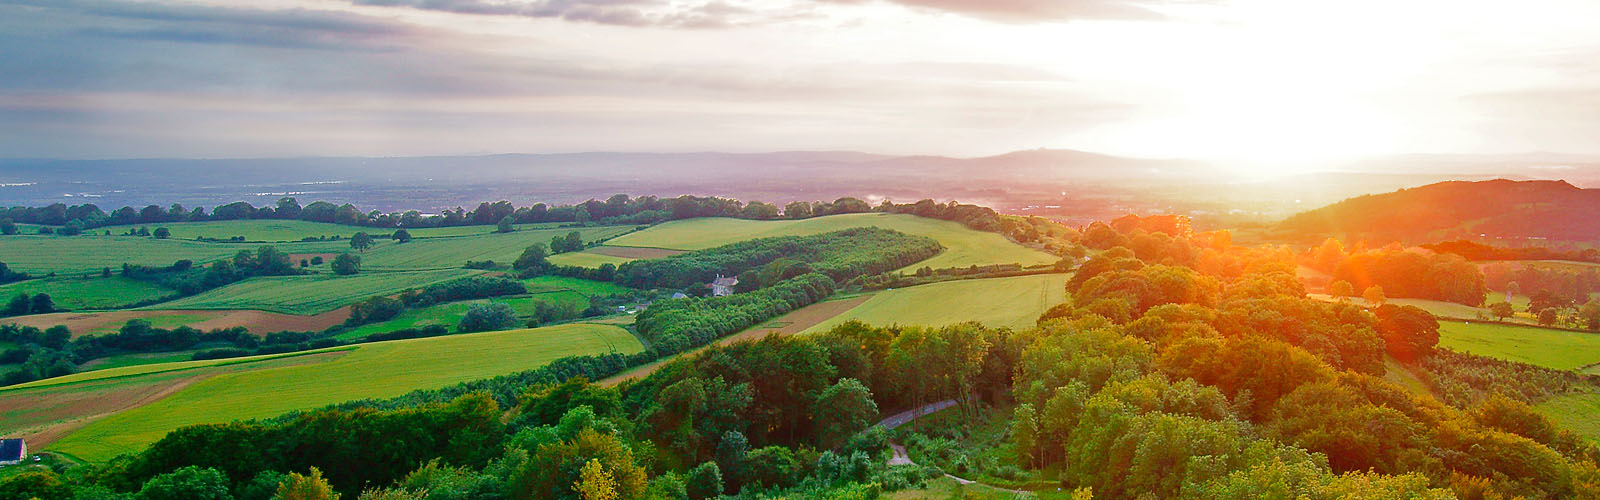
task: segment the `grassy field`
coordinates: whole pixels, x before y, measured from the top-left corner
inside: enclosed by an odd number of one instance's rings
[[[163,298],[177,293],[175,291],[149,283],[114,275],[110,278],[87,278],[61,277],[37,279],[0,286],[0,300],[8,300],[19,293],[35,294],[44,293],[49,294],[57,309],[76,310],[111,309]]]
[[[145,237],[97,236],[7,236],[0,239],[0,259],[14,270],[36,274],[55,272],[63,274],[85,274],[109,267],[116,271],[124,263],[153,266],[165,266],[182,259],[189,259],[198,264],[231,257],[240,250],[254,250],[262,245],[258,243],[214,243],[173,239],[161,240]],[[348,251],[348,243],[343,241],[282,243],[272,245],[286,253],[317,253]]]
[[[900,214],[849,214],[799,220],[759,221],[725,218],[702,218],[668,222],[646,230],[621,236],[607,242],[608,246],[627,246],[690,250],[704,249],[755,238],[767,237],[817,234],[857,227],[876,226],[936,239],[947,248],[942,254],[908,267],[919,268],[926,265],[934,268],[963,267],[974,265],[1017,263],[1024,265],[1051,264],[1059,259],[1044,252],[1019,245],[998,234],[976,231],[952,222]]]
[[[458,226],[427,228],[411,228],[406,230],[415,238],[452,237],[491,234],[498,228],[494,225],[470,225],[468,226]],[[531,230],[557,229],[562,223],[533,223],[513,225],[518,231]],[[382,230],[386,233],[391,230]]]
[[[601,325],[577,324],[542,328],[363,344],[338,357],[325,362],[221,374],[190,385],[164,399],[97,420],[47,447],[89,461],[103,461],[116,455],[137,450],[181,426],[277,416],[291,410],[314,408],[355,399],[392,397],[418,389],[436,388],[460,382],[531,369],[564,356],[609,352],[636,352],[642,349],[637,339],[621,328]]]
[[[1026,328],[1033,326],[1038,316],[1049,308],[1066,300],[1064,288],[1067,274],[1043,275],[944,282],[880,292],[858,306],[805,330],[807,333],[823,331],[851,319],[877,325],[913,325],[940,326],[967,321],[976,321],[992,327]]]
[[[1572,370],[1600,362],[1600,334],[1581,333],[1527,326],[1521,326],[1476,322],[1441,321],[1440,346],[1474,354],[1522,362],[1555,369]]]
[[[572,291],[588,296],[601,296],[627,292],[633,289],[607,282],[603,282],[560,276],[541,276],[523,280],[530,293],[536,293],[552,291]]]
[[[495,302],[507,304],[512,308],[520,319],[526,320],[533,315],[537,303],[542,302],[575,304],[581,309],[589,306],[588,296],[572,291],[555,291],[526,296],[455,302],[435,305],[419,309],[407,309],[398,316],[386,321],[364,325],[341,333],[334,338],[345,340],[352,340],[376,333],[384,333],[409,328],[419,328],[432,325],[442,325],[454,332],[461,319],[473,305]]]
[[[407,289],[416,288],[481,273],[478,271],[459,269],[400,272],[366,272],[350,276],[312,275],[264,277],[254,278],[189,297],[150,307],[154,309],[252,309],[302,315],[316,314],[340,308],[369,297],[396,294]]]
[[[608,263],[617,266],[636,259],[599,254],[585,251],[581,252],[569,252],[550,256],[548,260],[553,264],[567,266],[574,266],[594,269]]]
[[[549,244],[551,238],[577,230],[586,242],[607,238],[630,231],[632,227],[609,226],[574,229],[552,229],[519,231],[503,234],[486,234],[471,236],[417,239],[405,244],[390,244],[361,254],[364,269],[426,269],[459,268],[468,261],[492,260],[504,264],[510,264],[529,246],[535,243]]]
[[[1538,411],[1548,416],[1559,425],[1591,440],[1600,440],[1600,420],[1594,417],[1600,414],[1600,393],[1592,393],[1567,394],[1534,405]]]
[[[328,237],[339,236],[346,239],[357,232],[388,233],[386,229],[368,228],[337,224],[296,220],[229,220],[225,221],[215,221],[107,226],[94,231],[111,231],[113,235],[123,234],[132,229],[145,228],[153,231],[159,227],[168,228],[173,239],[192,240],[199,238],[227,239],[240,236],[249,242],[298,242],[307,237]]]

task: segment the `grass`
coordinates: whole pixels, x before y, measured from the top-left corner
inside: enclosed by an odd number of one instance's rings
[[[352,340],[376,333],[383,333],[410,328],[419,328],[432,325],[442,325],[454,332],[461,319],[473,305],[495,302],[507,304],[514,310],[518,317],[525,320],[531,316],[535,310],[535,304],[541,302],[577,304],[580,309],[588,306],[588,296],[572,291],[556,291],[527,296],[455,302],[435,305],[419,309],[408,309],[396,317],[386,321],[364,325],[341,333],[334,337],[343,340]]]
[[[146,228],[152,231],[160,227],[168,228],[173,239],[192,240],[199,238],[227,239],[240,236],[249,242],[298,242],[307,237],[328,237],[339,236],[346,239],[358,232],[386,233],[390,230],[379,228],[369,228],[329,223],[294,220],[230,220],[226,221],[214,221],[107,226],[93,231],[111,231],[113,235],[120,235],[132,229]]]
[[[1440,346],[1474,354],[1527,363],[1560,370],[1572,370],[1600,362],[1600,335],[1534,327],[1474,322],[1440,321]]]
[[[1518,311],[1525,311],[1532,300],[1526,295],[1515,295],[1510,301]],[[1505,301],[1505,293],[1502,291],[1492,291],[1487,294],[1484,304],[1492,304]]]
[[[330,311],[375,296],[398,294],[407,289],[416,288],[481,273],[478,271],[459,269],[401,272],[365,272],[350,276],[313,275],[262,277],[251,279],[153,307],[160,309],[253,309],[291,314],[308,315]]]
[[[186,361],[191,359],[196,351],[180,351],[178,352],[140,353],[121,354],[97,359],[79,367],[80,370],[99,370],[125,367]]]
[[[419,239],[403,244],[388,244],[361,254],[363,268],[378,270],[459,268],[468,261],[490,260],[504,264],[510,264],[528,247],[536,243],[550,244],[552,237],[578,231],[585,242],[608,238],[629,231],[632,227],[614,226],[571,229],[554,229],[519,231],[513,233]]]
[[[1488,313],[1487,309],[1450,302],[1421,299],[1401,298],[1388,298],[1385,303],[1400,305],[1410,305],[1418,307],[1437,317],[1467,319],[1476,319],[1479,312]],[[1358,299],[1352,298],[1355,301],[1366,303]]]
[[[471,225],[467,226],[458,226],[427,228],[410,228],[406,231],[416,238],[452,237],[491,234],[497,229],[497,225]],[[513,225],[518,231],[529,230],[557,229],[562,223],[533,223]],[[385,232],[390,232],[386,228]]]
[[[1600,440],[1600,419],[1596,419],[1595,415],[1600,415],[1600,393],[1589,392],[1563,395],[1538,403],[1534,408],[1549,417],[1559,425],[1591,440]]]
[[[632,289],[609,282],[602,282],[562,276],[542,276],[523,280],[530,293],[537,293],[547,291],[553,291],[568,290],[588,296],[602,296],[628,292]]]
[[[0,300],[8,300],[19,293],[35,294],[44,293],[49,294],[57,309],[80,310],[111,309],[156,300],[175,295],[176,291],[153,284],[116,275],[109,278],[102,278],[98,276],[91,278],[56,277],[31,280],[0,286]]]
[[[615,351],[632,353],[643,349],[635,337],[619,327],[577,323],[543,328],[362,344],[345,355],[322,363],[222,374],[194,384],[157,402],[99,419],[53,444],[48,449],[97,462],[140,449],[176,428],[191,425],[273,417],[293,410],[314,408],[355,399],[393,397],[418,389],[428,389],[535,368],[564,356]]]
[[[0,236],[0,255],[9,267],[18,271],[41,275],[51,272],[66,274],[86,274],[99,271],[108,267],[118,271],[123,263],[152,266],[167,266],[178,260],[187,259],[199,264],[231,257],[241,250],[254,250],[262,245],[258,243],[215,243],[173,239],[160,240],[144,237],[102,236]],[[340,252],[348,250],[348,243],[343,241],[282,243],[272,245],[286,253],[317,253]]]
[[[904,325],[943,326],[967,321],[975,321],[993,327],[1025,328],[1033,326],[1039,315],[1049,308],[1066,300],[1064,288],[1067,274],[1042,275],[943,282],[880,292],[857,307],[807,329],[806,333],[824,331],[853,318],[874,325]]]
[[[629,262],[636,259],[585,252],[569,252],[550,256],[548,259],[552,264],[581,267],[593,269],[598,268],[607,263],[619,266],[624,263]]]
[[[607,245],[663,248],[679,250],[699,250],[756,238],[767,237],[817,234],[857,227],[875,226],[934,238],[947,248],[943,253],[908,268],[927,266],[935,268],[962,267],[977,265],[1017,263],[1024,265],[1051,264],[1060,259],[1047,253],[1020,245],[998,234],[973,230],[953,222],[901,214],[848,214],[799,220],[761,221],[725,218],[700,218],[668,222],[643,231],[624,235],[608,241]]]

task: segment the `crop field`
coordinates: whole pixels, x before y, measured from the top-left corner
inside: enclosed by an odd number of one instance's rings
[[[428,269],[459,268],[469,261],[493,260],[498,263],[510,264],[529,246],[535,243],[549,244],[552,237],[578,231],[585,242],[608,238],[629,231],[631,227],[607,226],[572,229],[554,229],[519,231],[503,234],[486,234],[470,236],[419,239],[403,244],[388,244],[361,254],[363,269]]]
[[[1054,263],[1059,259],[1047,253],[1020,245],[998,234],[976,231],[953,222],[901,214],[849,214],[798,220],[758,221],[726,218],[702,218],[668,222],[646,230],[620,236],[607,242],[607,246],[627,246],[687,250],[699,250],[756,238],[782,236],[811,235],[858,227],[873,226],[934,238],[947,248],[942,254],[907,267],[912,269],[927,266],[935,268],[962,267],[978,265],[1018,263],[1024,266]]]
[[[975,321],[993,327],[1027,328],[1033,326],[1038,316],[1049,308],[1066,300],[1064,288],[1068,275],[1062,274],[1041,275],[942,282],[880,292],[856,307],[806,329],[807,333],[824,331],[848,320],[853,319],[876,325],[908,325],[941,326],[968,321]]]
[[[94,277],[89,278],[60,277],[36,279],[0,286],[0,300],[8,300],[19,293],[35,294],[44,293],[50,295],[57,309],[74,310],[111,309],[176,295],[175,291],[154,284],[113,275],[109,278]]]
[[[1600,414],[1600,393],[1591,392],[1563,395],[1535,404],[1535,409],[1549,417],[1559,425],[1591,440],[1600,440],[1600,420],[1594,417]]]
[[[341,333],[334,338],[345,340],[352,340],[376,333],[383,333],[410,328],[419,328],[432,325],[442,325],[455,332],[461,319],[473,305],[495,302],[507,304],[514,310],[518,317],[525,320],[533,315],[537,303],[542,302],[575,304],[581,309],[589,306],[588,296],[576,292],[563,290],[526,296],[455,302],[435,305],[419,309],[408,309],[390,320],[363,325]]]
[[[195,382],[165,398],[94,421],[46,447],[87,461],[105,461],[115,455],[135,451],[177,428],[190,425],[272,417],[293,410],[314,408],[355,399],[393,397],[418,389],[427,389],[531,369],[565,356],[611,352],[633,353],[643,349],[636,338],[621,328],[606,325],[574,324],[539,328],[363,344],[345,349],[349,353],[317,363],[218,374]],[[168,376],[176,372],[162,372],[155,376]]]
[[[553,264],[567,266],[573,266],[594,269],[608,263],[617,266],[636,259],[595,253],[587,250],[579,252],[569,252],[550,256],[548,260]]]
[[[387,229],[375,228],[365,228],[347,225],[297,220],[264,220],[236,220],[124,225],[98,228],[93,231],[111,231],[113,235],[123,234],[132,229],[145,228],[153,231],[159,227],[168,228],[173,239],[192,240],[199,238],[210,238],[224,240],[241,236],[248,242],[298,242],[307,237],[330,237],[339,236],[347,239],[356,232],[387,233]]]
[[[416,238],[452,237],[491,234],[497,229],[497,225],[470,225],[466,226],[457,226],[426,228],[408,228],[407,232]],[[559,228],[563,223],[534,223],[513,225],[518,231],[552,229]],[[382,229],[377,232],[390,233],[392,229]],[[377,234],[374,230],[368,233]]]
[[[1583,333],[1527,326],[1474,322],[1440,321],[1440,346],[1473,354],[1527,363],[1555,369],[1574,370],[1600,362],[1600,334]]]
[[[459,269],[377,273],[365,272],[350,276],[315,275],[258,277],[177,300],[152,306],[152,309],[250,309],[301,315],[311,315],[334,310],[373,296],[397,294],[407,289],[424,287],[433,284],[482,273],[478,271]]]
[[[152,266],[167,266],[178,260],[188,259],[200,264],[231,257],[240,250],[254,250],[263,244],[256,243],[215,243],[173,239],[159,240],[146,237],[104,236],[9,236],[0,238],[0,257],[13,270],[35,274],[44,274],[52,271],[63,274],[85,274],[106,268],[119,269],[122,263]],[[340,252],[348,250],[348,243],[344,241],[280,243],[272,245],[286,253],[307,253]]]

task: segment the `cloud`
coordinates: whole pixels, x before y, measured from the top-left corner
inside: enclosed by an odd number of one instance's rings
[[[794,12],[751,8],[722,1],[713,1],[688,4],[663,0],[516,0],[502,1],[480,0],[350,0],[356,5],[402,7],[462,14],[512,16],[558,19],[576,22],[635,27],[696,28],[725,28],[766,23],[795,16]]]
[[[850,4],[864,4],[882,1],[916,9],[951,13],[1004,23],[1026,23],[1049,22],[1082,19],[1115,20],[1159,20],[1167,17],[1150,7],[1173,3],[1189,3],[1158,0],[818,0],[827,3]]]
[[[80,0],[0,0],[0,7],[9,6],[24,9],[48,11],[77,28],[71,35],[120,39],[278,47],[356,49],[394,43],[415,37],[417,30],[411,26],[379,18],[338,11],[298,9],[267,10],[263,9],[141,2],[96,2]]]

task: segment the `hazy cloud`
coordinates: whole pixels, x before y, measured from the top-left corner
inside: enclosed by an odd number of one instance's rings
[[[862,4],[882,1],[919,9],[947,12],[1005,23],[1024,23],[1047,22],[1081,19],[1120,20],[1158,20],[1166,17],[1150,7],[1166,3],[1176,3],[1171,1],[1111,0],[818,0],[823,2],[845,4]]]
[[[516,0],[502,1],[480,0],[350,0],[355,4],[361,5],[401,7],[476,15],[493,15],[559,19],[578,22],[637,27],[696,28],[722,28],[763,23],[774,20],[794,17],[794,13],[754,9],[721,1],[687,3],[662,0]]]

